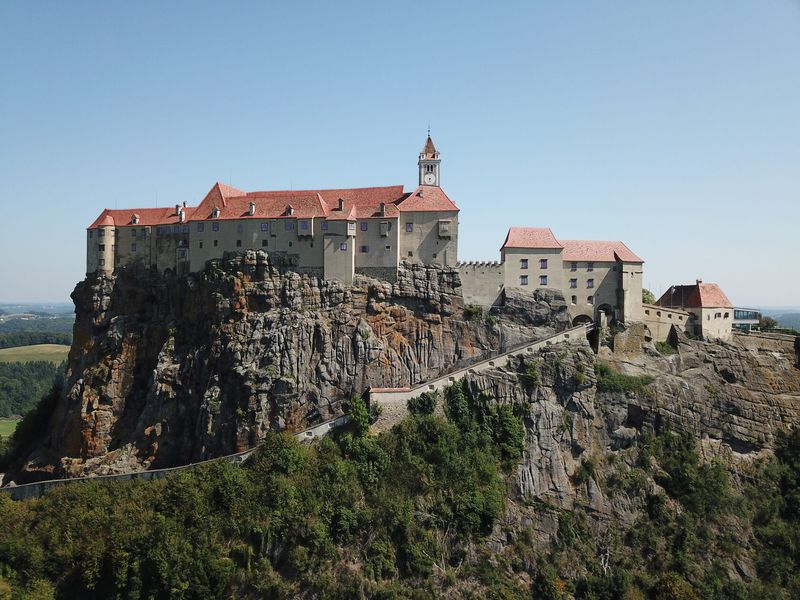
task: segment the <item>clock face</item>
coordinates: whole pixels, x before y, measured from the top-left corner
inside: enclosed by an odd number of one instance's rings
[[[436,179],[434,174],[432,173],[426,173],[424,177],[424,183],[428,185],[432,185],[434,184]]]

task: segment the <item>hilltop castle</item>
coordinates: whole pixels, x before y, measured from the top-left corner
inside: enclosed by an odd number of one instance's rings
[[[293,270],[351,284],[355,273],[394,282],[401,261],[457,267],[461,275],[465,301],[488,306],[496,302],[504,288],[555,288],[565,294],[573,321],[610,320],[639,320],[642,316],[642,260],[621,242],[558,241],[549,229],[511,227],[501,250],[501,263],[459,263],[457,259],[459,209],[441,188],[441,157],[429,134],[418,160],[419,181],[415,191],[405,192],[402,185],[384,187],[293,191],[246,192],[217,182],[196,208],[181,203],[172,208],[105,209],[87,230],[87,272],[108,272],[138,265],[181,275],[203,269],[209,260],[221,258],[225,252],[257,249],[284,255]]]

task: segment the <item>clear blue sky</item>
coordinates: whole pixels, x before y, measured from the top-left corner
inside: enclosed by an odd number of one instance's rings
[[[217,179],[250,190],[416,184],[416,161],[429,120],[442,157],[442,186],[461,208],[460,259],[495,259],[509,225],[549,226],[561,238],[621,239],[645,259],[645,284],[658,294],[674,282],[715,281],[740,305],[799,305],[800,297],[800,4],[797,0],[636,2],[304,2],[258,3],[142,2],[0,2],[0,226],[0,302],[65,300],[84,272],[85,228],[103,208],[198,203]]]

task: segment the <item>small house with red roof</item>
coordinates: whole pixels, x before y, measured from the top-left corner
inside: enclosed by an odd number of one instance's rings
[[[440,155],[429,135],[418,160],[419,186],[411,192],[405,191],[402,185],[361,188],[247,192],[217,182],[196,207],[179,204],[173,208],[140,208],[103,211],[87,230],[87,272],[108,272],[137,265],[180,274],[202,270],[209,260],[221,258],[225,252],[252,249],[281,254],[295,270],[351,284],[356,273],[391,281],[395,280],[401,260],[447,266],[457,264],[459,209],[440,186]]]
[[[660,307],[685,311],[690,317],[684,330],[708,340],[726,340],[732,337],[734,314],[734,307],[720,287],[714,283],[705,283],[699,279],[693,284],[671,286],[657,301],[655,307],[646,306],[645,309],[649,311]]]

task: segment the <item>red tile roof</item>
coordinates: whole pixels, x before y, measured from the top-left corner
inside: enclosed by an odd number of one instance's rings
[[[714,283],[708,283],[698,282],[693,285],[679,285],[673,286],[663,294],[655,304],[665,307],[710,308],[733,308],[733,305],[718,285]]]
[[[174,207],[166,207],[162,208],[145,208],[123,209],[105,209],[100,215],[89,227],[90,229],[105,226],[133,226],[132,219],[133,214],[138,215],[139,219],[136,225],[143,226],[149,226],[163,224],[174,224],[180,222],[179,217],[176,212]],[[184,207],[184,211],[186,216],[186,221],[191,219],[196,209],[192,207]]]
[[[613,262],[619,261],[626,262],[642,263],[644,261],[636,255],[621,241],[600,241],[578,240],[561,240],[564,249],[563,260],[568,261]]]
[[[549,228],[511,227],[501,249],[510,248],[552,249],[559,249],[563,246],[558,242]]]
[[[318,190],[303,190],[243,192],[229,188],[228,195],[223,198],[223,191],[215,193],[216,188],[221,184],[217,184],[201,203],[196,214],[197,219],[211,219],[211,212],[214,207],[220,208],[219,219],[236,219],[248,217],[250,203],[255,203],[255,213],[252,218],[274,218],[287,217],[296,218],[329,217],[333,219],[349,218],[396,217],[399,213],[393,203],[404,195],[403,186]],[[385,215],[380,214],[380,204],[385,204]],[[287,206],[292,206],[294,210],[292,216],[287,213]],[[345,206],[343,211],[338,210],[340,198]]]
[[[434,186],[419,186],[415,191],[410,194],[406,194],[394,203],[401,212],[411,211],[420,212],[458,212],[459,210],[455,204],[445,193],[440,187]]]

